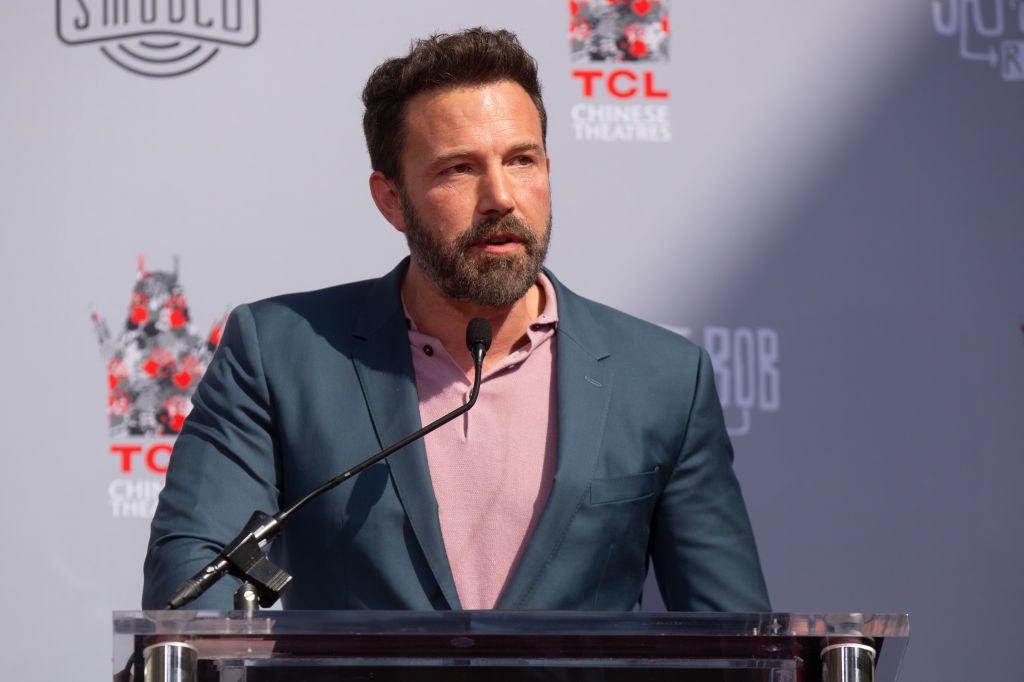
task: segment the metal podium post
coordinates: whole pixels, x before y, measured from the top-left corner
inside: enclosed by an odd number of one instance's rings
[[[198,653],[193,647],[182,642],[163,642],[146,647],[143,652],[145,682],[196,682],[197,677]]]
[[[874,682],[874,666],[876,653],[875,649],[865,644],[848,642],[833,644],[825,647],[821,652],[822,672],[822,682]]]

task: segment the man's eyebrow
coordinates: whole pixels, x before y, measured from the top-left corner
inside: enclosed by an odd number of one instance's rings
[[[514,146],[509,150],[511,153],[534,152],[539,152],[543,151],[543,146],[535,142],[526,142]]]
[[[459,148],[439,154],[433,159],[430,165],[435,166],[474,156],[475,153],[470,149],[465,149]],[[517,154],[525,152],[539,152],[543,150],[543,146],[535,142],[524,142],[512,146],[508,149],[507,154]]]
[[[439,154],[431,161],[431,166],[440,165],[456,160],[472,156],[472,152],[467,149],[457,149]]]

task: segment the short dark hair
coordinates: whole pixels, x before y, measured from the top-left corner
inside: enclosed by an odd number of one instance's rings
[[[401,183],[400,157],[405,138],[404,113],[407,102],[414,96],[425,91],[487,84],[507,80],[519,84],[531,98],[539,114],[543,139],[546,145],[547,117],[542,99],[536,61],[525,50],[514,33],[506,30],[491,31],[477,26],[454,34],[439,33],[414,42],[407,57],[389,59],[377,67],[368,80],[362,94],[365,107],[363,125],[372,168]]]

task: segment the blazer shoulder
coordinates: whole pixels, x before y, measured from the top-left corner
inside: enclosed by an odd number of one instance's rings
[[[610,354],[633,353],[655,357],[667,357],[682,360],[697,361],[703,350],[695,343],[678,333],[602,303],[580,296],[560,283],[555,283],[560,319],[565,322],[565,333],[584,345],[594,344],[596,338]]]

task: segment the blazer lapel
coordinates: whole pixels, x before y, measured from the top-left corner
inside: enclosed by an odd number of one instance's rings
[[[400,302],[400,283],[407,264],[405,260],[396,269],[375,283],[362,308],[353,333],[361,342],[352,356],[380,446],[386,447],[400,440],[421,427],[414,373],[408,343],[406,322]],[[423,442],[419,440],[390,455],[387,461],[398,496],[437,583],[451,608],[461,607],[445,550]]]
[[[581,299],[561,285],[550,273],[546,272],[556,289],[559,320],[556,353],[558,429],[558,457],[554,484],[544,509],[517,567],[498,603],[498,608],[531,608],[531,602],[545,568],[560,545],[566,530],[590,485],[602,439],[612,388],[613,371],[605,359],[610,355],[601,340],[605,337]]]

